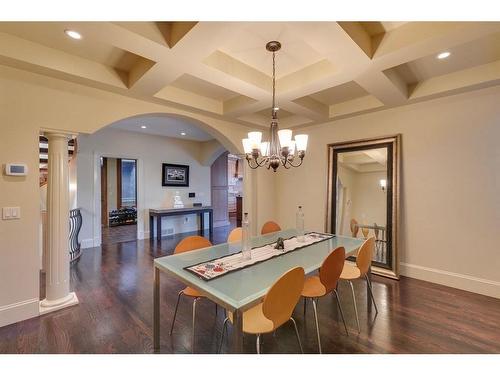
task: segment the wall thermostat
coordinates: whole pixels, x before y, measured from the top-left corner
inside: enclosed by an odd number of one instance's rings
[[[5,171],[6,175],[17,176],[26,176],[28,173],[28,168],[26,164],[22,163],[7,163],[5,169]]]

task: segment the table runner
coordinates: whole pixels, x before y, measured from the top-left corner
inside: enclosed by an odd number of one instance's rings
[[[217,258],[186,267],[184,269],[207,281],[220,277],[228,273],[242,269],[291,252],[334,237],[334,235],[315,232],[310,232],[304,235],[304,242],[299,242],[296,236],[284,239],[284,249],[275,249],[276,241],[262,246],[251,248],[252,257],[248,260],[243,260],[241,251],[237,253]]]

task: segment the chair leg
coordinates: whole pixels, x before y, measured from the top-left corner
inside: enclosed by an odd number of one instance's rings
[[[215,304],[215,314],[217,317],[218,313],[218,306],[219,305]]]
[[[304,299],[303,303],[304,317],[306,314],[307,298],[305,297],[303,297],[303,301]]]
[[[262,335],[258,334],[256,340],[256,348],[257,354],[261,354],[260,347],[260,336]]]
[[[365,279],[366,279],[368,285],[371,298],[375,307],[376,312],[378,315],[378,311],[377,304],[376,304],[372,289],[372,285],[370,280],[368,276],[369,275],[365,275]]]
[[[226,317],[223,323],[221,339],[219,347],[217,353],[220,353],[222,348],[223,341],[225,332],[227,329],[227,323],[229,320],[230,319]]]
[[[196,308],[196,304],[199,298],[194,298],[193,304],[192,319],[192,353],[194,353],[195,334],[195,324]]]
[[[352,283],[349,279],[348,281],[349,285],[350,285],[353,299],[354,306],[356,319],[358,329],[358,333],[360,333],[360,329],[358,313],[357,308],[356,301],[353,284]]]
[[[297,326],[295,321],[292,316],[290,319],[292,322],[294,326],[295,331],[298,343],[302,354],[304,353],[299,334]]]
[[[339,308],[346,333],[347,337],[349,335],[348,332],[344,315],[340,299],[340,297],[336,289],[334,289],[334,293],[336,297]]]
[[[177,300],[175,309],[174,314],[172,321],[170,332],[169,334],[172,335],[173,330],[176,317],[180,300],[180,297],[184,294],[183,291],[180,291],[178,294],[178,298]]]
[[[317,308],[316,301],[313,297],[312,299],[312,303],[314,312],[316,328],[317,332],[317,336],[318,342],[319,353],[322,354],[322,351],[320,338],[319,323],[318,324]]]

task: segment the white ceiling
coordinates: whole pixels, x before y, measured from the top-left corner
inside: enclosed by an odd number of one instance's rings
[[[256,128],[267,128],[271,94],[272,55],[264,47],[269,40],[280,40],[283,48],[276,54],[277,102],[281,127],[304,127],[324,122],[478,89],[500,84],[500,22],[368,22],[360,21],[338,22],[163,22],[0,22],[0,64],[22,69],[159,104],[194,110],[203,114]],[[64,29],[74,29],[82,34],[82,40],[70,40],[64,33]],[[434,56],[443,51],[451,51],[451,57],[438,61]]]
[[[112,128],[117,129],[136,132],[143,134],[155,135],[204,142],[215,138],[197,126],[197,125],[183,119],[161,116],[148,116],[146,117],[140,117],[124,119],[116,122],[111,125]],[[182,131],[186,133],[186,137],[181,135]],[[144,125],[146,129],[140,127]]]
[[[338,158],[339,163],[357,173],[366,173],[383,171],[387,171],[387,148],[379,148],[375,149],[372,149],[339,153]]]
[[[413,84],[427,80],[431,78],[490,63],[500,60],[500,33],[495,33],[484,38],[449,48],[445,51],[452,53],[449,57],[441,60],[436,58],[436,54],[432,54],[399,66],[394,68],[407,84]]]

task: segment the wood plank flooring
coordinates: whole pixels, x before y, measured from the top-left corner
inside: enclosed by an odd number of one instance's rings
[[[71,284],[80,301],[80,305],[0,328],[0,353],[152,353],[152,291],[153,271],[152,262],[155,257],[168,255],[182,236],[163,237],[160,244],[143,241],[130,241],[84,250],[80,261],[71,270]],[[355,283],[362,334],[357,333],[351,296],[347,285],[340,285],[340,293],[349,329],[349,337],[345,334],[334,299],[329,297],[321,299],[318,305],[323,353],[500,353],[500,300],[405,277],[397,281],[374,276],[373,281],[375,298],[378,302],[379,314],[367,310],[365,284],[361,281]],[[176,280],[163,276],[161,286],[162,299],[161,304],[161,352],[166,353],[191,353],[191,301],[187,298],[181,302],[177,321],[172,337],[168,333],[177,294],[183,286]],[[204,300],[198,304],[195,353],[215,353],[220,339],[223,317],[221,313],[216,317],[214,303]],[[292,326],[284,326],[274,335],[264,335],[263,353],[299,353]],[[306,353],[318,353],[313,313],[309,303],[305,317],[301,300],[294,313]],[[214,243],[224,242],[229,228],[215,228]],[[246,335],[244,346],[246,353],[255,353],[255,337]],[[229,342],[226,338],[222,352],[228,352]]]

